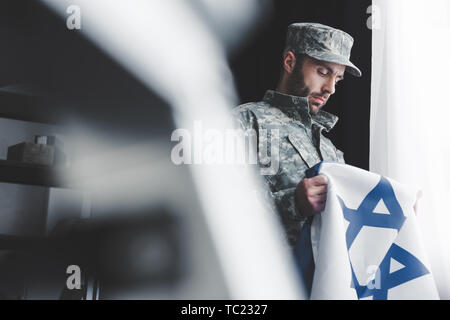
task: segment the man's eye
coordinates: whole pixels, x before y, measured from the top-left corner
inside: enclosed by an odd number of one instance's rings
[[[319,68],[318,72],[320,75],[325,76],[327,75],[327,72],[323,70],[320,70]]]

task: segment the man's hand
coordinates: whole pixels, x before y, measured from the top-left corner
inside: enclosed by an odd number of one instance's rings
[[[323,210],[325,206],[327,195],[327,187],[328,181],[327,177],[321,175],[311,178],[305,178],[301,180],[297,186],[295,193],[296,203],[301,213],[304,217],[308,217]]]

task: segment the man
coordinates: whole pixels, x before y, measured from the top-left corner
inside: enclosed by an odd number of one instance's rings
[[[286,47],[283,55],[281,76],[276,91],[268,90],[265,95],[263,101],[241,105],[234,110],[233,114],[244,130],[255,130],[258,138],[258,152],[261,153],[261,148],[271,149],[270,141],[264,141],[268,138],[261,132],[279,131],[279,169],[276,174],[264,176],[268,193],[280,216],[287,235],[288,243],[294,247],[297,243],[302,225],[312,215],[324,209],[327,191],[327,182],[324,176],[305,178],[305,170],[322,161],[331,161],[344,163],[343,153],[334,146],[331,141],[322,135],[322,130],[330,131],[339,119],[335,116],[322,110],[329,98],[335,92],[337,83],[343,80],[345,71],[355,76],[361,76],[361,71],[349,60],[353,39],[350,35],[340,30],[316,23],[294,23],[288,27]]]

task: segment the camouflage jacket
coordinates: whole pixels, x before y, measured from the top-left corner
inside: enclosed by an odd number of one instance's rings
[[[267,187],[265,193],[279,215],[287,237],[288,242],[291,246],[295,246],[304,220],[295,203],[294,194],[297,185],[305,175],[306,170],[321,161],[330,161],[344,163],[343,153],[334,146],[331,141],[322,135],[322,130],[330,131],[338,120],[336,116],[321,110],[315,115],[309,114],[309,107],[307,98],[282,94],[268,89],[262,102],[254,102],[241,105],[233,109],[233,116],[244,130],[255,130],[257,135],[258,155],[258,166],[267,167],[266,163],[262,164],[261,157],[261,151],[267,152],[273,160],[273,150],[271,145],[275,140],[278,145],[278,171],[271,174],[264,175],[264,180]],[[270,132],[276,130],[279,135],[279,140],[270,139]]]

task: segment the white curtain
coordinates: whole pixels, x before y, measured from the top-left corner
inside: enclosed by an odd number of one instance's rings
[[[425,244],[441,298],[450,300],[450,109],[450,101],[447,96],[450,89],[450,0],[373,0],[372,15],[373,46],[370,166],[370,170],[392,178],[400,182],[414,185],[422,189],[422,196],[418,204],[418,216]]]

